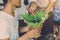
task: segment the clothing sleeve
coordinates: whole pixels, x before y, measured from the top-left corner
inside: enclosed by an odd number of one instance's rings
[[[56,0],[50,0],[50,2],[56,2]]]
[[[0,39],[4,39],[9,38],[8,27],[9,26],[7,22],[8,21],[2,20],[0,20]]]

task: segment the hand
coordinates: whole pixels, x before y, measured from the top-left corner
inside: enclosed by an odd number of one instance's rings
[[[35,30],[31,30],[29,31],[21,37],[16,40],[28,40],[30,38],[38,38],[40,35],[39,31],[34,29]]]
[[[27,31],[27,36],[30,38],[38,38],[40,35],[39,31],[34,29],[32,31],[31,29],[28,33]]]

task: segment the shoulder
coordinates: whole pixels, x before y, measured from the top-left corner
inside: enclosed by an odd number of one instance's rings
[[[0,39],[10,38],[9,37],[9,32],[8,34],[9,26],[7,20],[1,19],[0,17]]]

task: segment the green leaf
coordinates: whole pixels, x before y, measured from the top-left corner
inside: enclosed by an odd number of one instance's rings
[[[26,14],[26,13],[22,15],[22,16],[25,21],[30,27],[35,28],[39,26],[37,25],[39,25],[43,22],[49,17],[48,13],[41,11],[37,11],[33,14],[35,15],[33,17],[32,14]]]

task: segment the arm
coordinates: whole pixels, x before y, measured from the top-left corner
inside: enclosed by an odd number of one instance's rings
[[[9,40],[9,35],[7,31],[8,27],[8,23],[3,19],[4,20],[0,19],[0,40]]]
[[[29,38],[26,33],[25,35],[24,33],[24,35],[18,38],[17,40],[27,40]]]
[[[24,26],[26,27],[21,27],[19,28],[19,32],[23,32],[21,33],[27,32],[31,29],[30,28],[29,26]]]
[[[51,8],[55,5],[56,1],[57,0],[50,0],[50,2],[47,7],[45,11],[46,12],[48,13]]]
[[[7,32],[7,28],[8,30],[7,26],[8,26],[6,22],[7,21],[0,21],[0,40],[10,40],[9,37],[8,33]],[[38,30],[31,30],[29,31],[25,34],[16,40],[29,40],[27,39],[32,38],[39,37],[40,36]],[[4,24],[4,25],[3,26],[3,24]],[[3,27],[4,27],[4,28],[3,29]],[[3,33],[4,33],[4,34],[3,35]]]
[[[39,30],[31,30],[16,40],[28,40],[30,38],[37,38],[41,35],[38,34],[41,34],[37,31]]]

